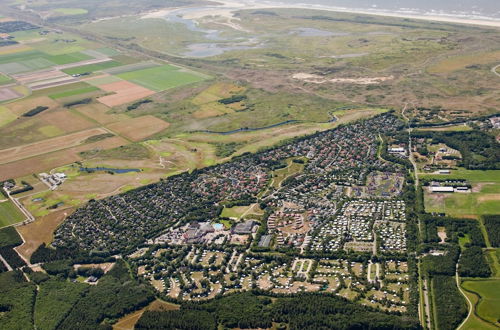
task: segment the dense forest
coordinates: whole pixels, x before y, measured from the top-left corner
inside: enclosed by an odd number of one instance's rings
[[[8,272],[0,273],[0,329],[19,330],[31,329],[33,322],[32,313],[33,303],[36,292],[36,287],[33,283],[27,282],[22,272],[20,271],[12,271]]]
[[[7,227],[0,230],[0,254],[7,262],[13,269],[17,268],[27,265],[19,256],[14,250],[14,246],[15,247],[23,243],[21,238],[14,227]],[[4,272],[7,271],[7,267],[0,261],[0,272]]]
[[[291,330],[298,329],[419,329],[418,320],[384,313],[346,300],[335,296],[328,296],[324,294],[304,294],[294,297],[281,297],[272,299],[250,292],[235,294],[204,303],[182,303],[180,311],[152,312],[146,312],[136,325],[136,329],[217,329],[218,324],[228,328],[260,328],[271,327],[273,322],[278,323],[285,329],[287,324]]]
[[[131,278],[128,267],[123,261],[119,260],[115,265],[111,271],[101,278],[98,284],[89,288],[86,294],[76,303],[67,316],[59,325],[58,329],[88,329],[107,328],[102,324],[105,320],[109,327],[109,323],[131,312],[147,305],[154,299],[154,295],[150,287],[139,283]]]
[[[455,280],[455,277],[451,276],[440,276],[434,276],[432,280],[432,290],[433,304],[436,310],[437,322],[436,328],[442,330],[455,330],[468,313],[468,309],[465,300],[458,290]]]
[[[415,138],[432,138],[433,143],[443,143],[452,148],[459,150],[462,156],[462,160],[459,165],[466,167],[468,169],[484,170],[489,169],[500,169],[500,146],[496,142],[494,137],[478,130],[474,130],[472,131],[446,132],[426,131],[417,131],[413,133]]]
[[[435,244],[426,246],[426,251],[421,251],[424,253],[431,250],[436,249],[444,251],[444,255],[427,255],[421,259],[422,261],[422,269],[424,273],[432,276],[435,275],[446,275],[451,276],[455,275],[456,268],[456,264],[459,258],[460,248],[456,245],[447,245],[449,246],[439,245]]]
[[[472,246],[474,247],[467,248],[462,254],[460,258],[458,271],[461,277],[487,277],[491,276],[491,271],[488,263],[482,249],[480,247]]]
[[[478,223],[469,219],[463,219],[447,217],[435,217],[427,215],[422,215],[421,218],[423,220],[424,230],[423,240],[428,243],[439,242],[440,240],[437,234],[437,227],[445,227],[447,235],[447,242],[451,242],[457,244],[460,237],[462,237],[466,234],[470,235],[471,242],[470,244],[475,246],[486,247],[485,241]]]
[[[483,218],[490,242],[492,247],[500,247],[500,215],[487,215],[483,217]]]

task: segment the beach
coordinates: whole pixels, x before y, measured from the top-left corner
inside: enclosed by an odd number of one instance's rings
[[[233,13],[240,10],[277,9],[308,9],[347,13],[371,15],[412,19],[448,23],[474,25],[500,28],[500,20],[490,19],[479,19],[463,18],[446,15],[430,15],[383,11],[379,10],[363,10],[351,9],[321,5],[301,4],[284,4],[262,3],[255,1],[240,1],[240,2],[225,0],[217,0],[220,5],[200,6],[198,10],[194,10],[182,16],[187,19],[198,19],[210,16],[217,16],[229,18],[233,18]],[[169,8],[156,11],[143,15],[142,18],[162,18],[171,13],[177,10],[188,7],[180,8]]]

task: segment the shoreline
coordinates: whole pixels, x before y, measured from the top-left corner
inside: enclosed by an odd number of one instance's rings
[[[372,15],[376,16],[413,19],[434,22],[482,26],[485,27],[500,28],[500,20],[496,20],[464,18],[450,16],[440,15],[410,14],[386,11],[373,11],[361,9],[352,9],[319,5],[291,4],[276,4],[260,3],[256,1],[250,1],[236,2],[233,0],[215,0],[221,5],[207,6],[200,6],[200,11],[195,13],[190,13],[188,19],[197,19],[209,16],[228,16],[228,14],[241,10],[274,9],[304,9],[356,14]],[[186,8],[197,8],[192,6],[185,7],[167,8],[151,12],[141,16],[141,18],[162,18],[174,11]]]

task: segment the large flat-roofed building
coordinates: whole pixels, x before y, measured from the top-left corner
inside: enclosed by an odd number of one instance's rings
[[[438,186],[434,186],[429,188],[432,193],[453,193],[454,191],[454,187],[449,187],[445,186],[445,187]]]
[[[255,222],[252,220],[248,220],[242,223],[238,223],[237,225],[233,227],[232,232],[232,233],[239,234],[251,234],[252,232],[253,226],[254,228]]]

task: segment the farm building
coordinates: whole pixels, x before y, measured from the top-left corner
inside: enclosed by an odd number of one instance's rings
[[[433,186],[429,188],[432,193],[453,193],[454,191],[454,187],[450,187],[446,186],[445,187],[437,186]]]

